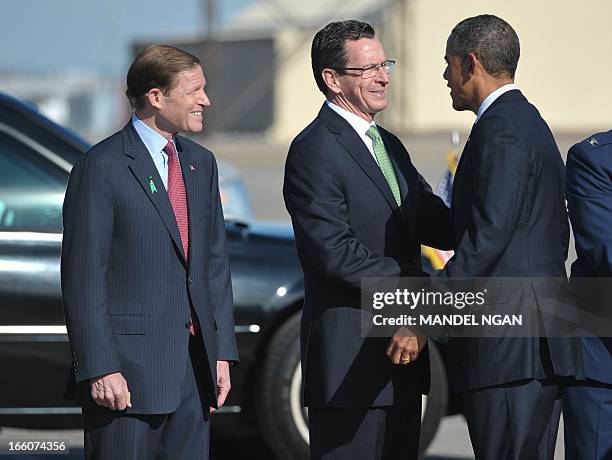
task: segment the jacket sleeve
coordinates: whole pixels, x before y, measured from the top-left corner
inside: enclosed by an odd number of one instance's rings
[[[357,288],[361,288],[361,279],[365,277],[386,277],[395,278],[400,276],[401,268],[395,259],[375,254],[358,239],[350,225],[348,214],[348,206],[341,177],[342,172],[324,156],[329,153],[324,142],[318,143],[303,138],[298,142],[294,141],[290,148],[286,162],[283,193],[286,206],[291,216],[297,244],[303,248],[301,255],[307,258],[321,276],[333,281],[345,283]],[[362,198],[367,201],[367,195]]]
[[[419,221],[421,238],[421,243],[436,248],[446,250],[451,250],[455,248],[453,229],[450,208],[446,206],[442,199],[433,193],[432,189],[423,177],[419,173],[420,197],[420,217]]]
[[[576,241],[578,256],[584,257],[587,263],[598,276],[612,277],[612,171],[604,169],[603,165],[595,162],[589,153],[603,157],[607,153],[612,164],[612,147],[605,152],[605,145],[592,152],[588,152],[579,144],[569,149],[566,170],[567,175],[566,188],[566,194],[569,214]]]
[[[454,256],[446,265],[439,275],[453,277],[473,277],[488,276],[501,258],[517,226],[525,198],[529,171],[529,160],[527,150],[520,138],[508,121],[501,117],[488,117],[480,120],[479,139],[473,139],[472,143],[480,141],[481,147],[470,152],[471,157],[465,159],[472,162],[475,170],[472,191],[471,217],[467,230],[457,244]]]
[[[64,231],[63,236],[61,264],[61,279],[64,313],[73,356],[76,382],[121,370],[108,311],[107,285],[107,274],[109,270],[110,248],[113,231],[113,203],[110,184],[111,169],[102,164],[94,155],[86,154],[74,167],[70,176],[64,203],[63,214]]]
[[[217,360],[221,360],[237,362],[239,361],[234,328],[233,300],[228,251],[223,214],[218,183],[218,169],[214,157],[212,157],[211,201],[212,235],[209,264],[209,290],[211,298],[211,303],[214,307],[214,316],[217,327],[216,335],[217,349]]]

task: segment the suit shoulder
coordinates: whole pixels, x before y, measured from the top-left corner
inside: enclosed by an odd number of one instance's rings
[[[293,140],[291,143],[291,147],[296,146],[302,143],[308,143],[313,141],[321,136],[324,136],[326,130],[322,121],[316,118],[308,124]]]
[[[177,136],[181,145],[185,147],[195,154],[199,154],[204,156],[204,158],[210,159],[214,159],[214,154],[208,149],[204,147],[200,144],[186,137],[182,136]]]
[[[332,139],[331,134],[322,121],[317,118],[314,120],[295,137],[291,143],[289,149],[288,160],[296,155],[303,156],[306,152],[310,155],[314,155],[318,156],[329,150],[329,143]]]
[[[381,135],[385,136],[389,139],[393,140],[395,142],[401,143],[401,140],[393,133],[389,131],[383,127],[377,124],[376,126],[381,134]]]
[[[408,153],[406,148],[401,140],[398,136],[384,128],[379,125],[376,125],[384,140],[392,143],[391,147],[398,147],[402,150],[406,151]]]
[[[487,136],[492,131],[496,132],[503,131],[507,131],[512,132],[518,135],[519,130],[513,120],[513,117],[503,111],[493,111],[486,116],[483,116],[476,124],[472,132],[478,137],[481,136]]]
[[[335,135],[331,133],[323,121],[317,118],[310,123],[307,127],[294,138],[289,148],[285,163],[285,174],[301,174],[305,171],[322,170],[334,171],[338,174],[341,170],[341,159],[345,156],[336,154],[343,148],[338,142]]]
[[[570,155],[595,156],[612,153],[612,130],[606,132],[596,133],[571,147],[569,153]]]
[[[509,126],[518,127],[516,122],[519,120],[531,123],[538,122],[545,123],[537,107],[530,102],[520,93],[508,100],[504,100],[499,103],[494,105],[482,116],[481,121],[492,118],[503,119],[507,121]]]
[[[123,139],[120,131],[119,131],[104,139],[91,147],[80,159],[76,164],[93,161],[103,164],[116,162],[116,155],[123,152]]]

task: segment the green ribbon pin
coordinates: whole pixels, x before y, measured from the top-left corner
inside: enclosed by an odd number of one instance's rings
[[[154,183],[153,178],[152,176],[148,176],[149,184],[150,188],[152,193],[157,193],[158,191],[156,186]]]

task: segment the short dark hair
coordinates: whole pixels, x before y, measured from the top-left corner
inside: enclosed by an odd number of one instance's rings
[[[132,108],[138,109],[142,107],[144,97],[151,88],[158,88],[165,92],[172,88],[179,72],[188,71],[201,64],[200,60],[195,56],[183,50],[169,45],[156,45],[148,46],[136,56],[127,73],[127,88],[125,93],[129,100]]]
[[[493,15],[481,15],[465,19],[456,25],[449,36],[447,44],[449,51],[463,59],[470,53],[474,54],[479,60],[487,73],[497,77],[505,74],[514,79],[514,77],[520,55],[520,48],[519,39],[513,28],[505,20]]]
[[[363,38],[371,39],[375,37],[375,32],[371,25],[355,20],[344,20],[346,21],[333,22],[327,25],[322,29],[317,32],[313,39],[311,50],[311,58],[313,74],[318,87],[327,96],[327,87],[322,77],[322,70],[326,68],[342,68],[347,66],[347,59],[345,47],[346,42],[351,41],[356,41]]]

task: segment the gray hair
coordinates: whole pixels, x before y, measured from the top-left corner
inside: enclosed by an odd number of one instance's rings
[[[512,27],[505,21],[495,15],[481,15],[465,19],[455,26],[451,32],[447,43],[449,51],[463,59],[470,53],[474,54],[479,60],[487,73],[493,76],[509,75],[510,79],[514,77],[520,54],[520,46],[518,36]]]

